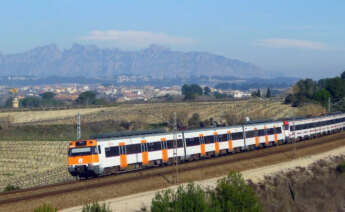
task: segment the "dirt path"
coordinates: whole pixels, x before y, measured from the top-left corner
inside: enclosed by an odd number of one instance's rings
[[[321,159],[325,159],[329,158],[333,156],[345,155],[345,147],[341,147],[330,151],[318,154],[298,158],[291,161],[281,163],[248,170],[241,172],[245,179],[250,179],[254,182],[259,182],[257,181],[263,180],[264,176],[273,175],[278,172],[285,171],[298,167],[306,167],[315,162]],[[144,206],[148,208],[150,207],[150,203],[156,192],[163,190],[162,188],[157,190],[151,191],[141,193],[118,198],[116,198],[104,201],[114,212],[127,212],[139,210],[140,208]],[[215,187],[216,183],[221,177],[214,178],[200,181],[195,182],[203,187]],[[75,207],[63,210],[63,212],[80,212],[82,207],[78,206],[79,207]],[[168,189],[176,189],[178,186],[172,186]]]

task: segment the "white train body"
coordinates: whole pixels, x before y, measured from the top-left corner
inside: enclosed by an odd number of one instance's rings
[[[302,139],[319,136],[336,132],[345,129],[345,114],[333,114],[331,115],[293,120],[258,122],[235,126],[221,127],[164,133],[159,133],[96,139],[81,141],[72,141],[70,144],[68,167],[69,172],[74,176],[87,177],[91,175],[96,176],[119,172],[121,170],[150,166],[173,163],[176,158],[180,161],[198,159],[204,157],[215,156],[224,154],[250,150],[267,146],[279,145],[289,142],[294,139]]]

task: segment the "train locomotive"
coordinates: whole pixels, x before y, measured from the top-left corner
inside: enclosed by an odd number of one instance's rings
[[[338,113],[315,117],[291,119],[278,121],[274,121],[252,122],[241,125],[200,129],[173,132],[153,131],[141,132],[129,134],[105,135],[86,140],[78,140],[70,142],[68,153],[68,170],[71,175],[81,178],[85,178],[112,174],[134,169],[139,169],[147,167],[172,164],[176,160],[181,162],[185,161],[194,160],[227,154],[258,149],[263,147],[279,145],[314,137],[330,134],[341,131],[345,129],[345,113]]]

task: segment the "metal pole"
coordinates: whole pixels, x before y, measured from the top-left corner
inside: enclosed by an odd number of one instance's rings
[[[177,148],[177,121],[176,112],[174,112],[174,146],[175,152],[174,150],[175,166],[175,170],[176,174],[175,179],[175,184],[179,183],[178,182],[178,165]]]
[[[77,139],[78,141],[81,137],[81,119],[79,111],[76,118],[77,118]]]
[[[331,111],[331,100],[329,96],[328,101],[328,113],[332,112]]]

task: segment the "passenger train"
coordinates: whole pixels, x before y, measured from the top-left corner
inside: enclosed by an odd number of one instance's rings
[[[246,123],[242,125],[191,130],[172,132],[163,132],[151,131],[129,134],[109,135],[105,135],[86,140],[79,140],[70,142],[68,153],[68,170],[71,175],[83,178],[105,175],[116,173],[131,169],[136,169],[154,166],[172,164],[176,158],[180,162],[239,152],[251,150],[259,148],[289,143],[293,140],[301,140],[338,132],[345,129],[345,114],[339,113],[315,117],[301,118],[279,121],[270,121]]]

